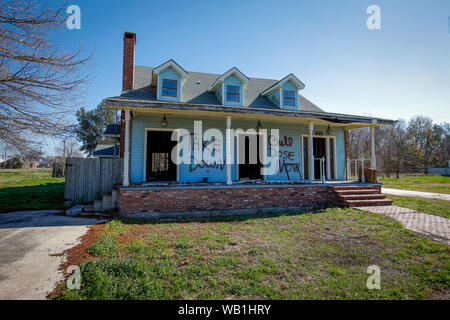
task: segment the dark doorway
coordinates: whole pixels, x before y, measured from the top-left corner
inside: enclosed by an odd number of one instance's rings
[[[239,159],[239,180],[262,179],[261,170],[262,165],[259,157],[260,149],[259,142],[260,136],[259,134],[253,136],[245,135],[238,135]],[[252,144],[256,144],[257,154],[250,154],[250,145],[254,145]]]
[[[320,160],[323,156],[326,160],[326,138],[314,137],[313,138],[314,164],[314,180],[320,180]],[[303,151],[304,173],[304,178],[309,180],[309,146],[308,148],[309,141],[309,137],[305,136],[303,138]],[[324,168],[324,172],[326,172],[326,168]],[[335,153],[331,153],[332,156]]]
[[[323,156],[326,160],[326,139],[324,138],[313,138],[313,148],[315,161],[314,159],[314,179],[318,180],[321,178],[320,173],[321,160]],[[324,171],[322,172],[325,172],[325,168],[323,169]]]
[[[171,155],[172,149],[176,146],[177,142],[175,141],[171,141],[172,132],[168,131],[147,131],[147,152],[146,175],[147,181],[162,180],[169,181],[167,180],[175,181],[177,177],[176,172],[176,164],[172,163]]]

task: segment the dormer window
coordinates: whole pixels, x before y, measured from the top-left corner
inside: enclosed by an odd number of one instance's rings
[[[295,98],[295,91],[287,90],[283,90],[283,105],[286,106],[290,106],[295,107],[296,103]]]
[[[226,87],[226,101],[229,102],[235,102],[239,103],[240,101],[240,86],[228,85]]]
[[[282,109],[295,110],[299,110],[300,108],[298,99],[300,90],[304,89],[305,85],[296,77],[292,74],[290,74],[281,80],[277,82],[263,92],[262,95],[268,98],[275,104]]]
[[[172,97],[177,97],[177,80],[165,79],[163,79],[162,82],[162,91],[161,95],[163,96]]]
[[[183,95],[183,87],[190,75],[180,66],[172,59],[168,61],[157,67],[152,70],[152,74],[151,85],[157,87],[157,99],[164,101],[182,101]]]
[[[244,74],[235,67],[234,67],[229,70],[217,78],[210,87],[209,90],[210,92],[215,94],[219,100],[222,105],[231,106],[243,106],[245,98],[245,90],[250,81]]]

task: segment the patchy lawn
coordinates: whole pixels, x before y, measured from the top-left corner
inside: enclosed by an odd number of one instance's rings
[[[425,213],[431,214],[447,218],[450,218],[450,201],[434,199],[427,199],[408,197],[392,196],[394,195],[387,195],[387,199],[388,198],[393,200],[393,205],[408,208],[419,211]]]
[[[402,176],[399,178],[379,178],[380,182],[382,182],[384,187],[389,188],[408,190],[420,191],[450,194],[450,177],[438,176]]]
[[[403,228],[396,220],[380,215],[349,209],[329,209],[321,212],[292,215],[277,215],[249,218],[229,218],[225,221],[205,221],[151,224],[127,223],[116,220],[110,221],[90,243],[82,243],[67,254],[69,261],[79,261],[81,256],[82,286],[81,290],[70,290],[63,286],[58,289],[55,297],[61,299],[420,299],[448,293],[450,277],[450,246],[425,239]],[[371,265],[378,265],[381,269],[381,290],[366,289],[367,268]]]
[[[64,178],[51,178],[51,169],[30,169],[29,173],[24,169],[0,169],[0,211],[22,210],[35,209],[58,209],[63,208],[64,202]]]

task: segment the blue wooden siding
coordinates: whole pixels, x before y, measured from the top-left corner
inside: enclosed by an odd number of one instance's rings
[[[215,94],[221,103],[223,103],[222,96],[222,88],[223,84],[222,84],[216,89]]]
[[[283,92],[283,90],[287,90],[294,91],[295,93],[295,106],[285,106],[283,96],[281,99],[282,109],[297,110],[298,108],[298,90],[297,86],[290,81],[288,81],[284,83],[282,87],[282,94],[284,97]]]
[[[181,99],[181,76],[172,68],[170,67],[160,72],[158,79],[158,98],[159,100],[170,101],[180,101]],[[177,80],[177,97],[171,97],[163,96],[162,93],[162,80],[164,79]]]
[[[308,130],[307,125],[285,124],[266,122],[262,122],[263,127],[266,129],[276,128],[280,129],[279,140],[281,140],[280,151],[280,159],[277,174],[265,177],[269,181],[299,181],[302,170],[303,163],[302,144],[302,135],[308,135]],[[130,182],[137,183],[143,182],[144,162],[144,147],[146,128],[161,128],[161,123],[162,115],[152,115],[150,116],[137,116],[132,119],[132,134],[130,156],[131,165],[130,168]],[[226,165],[222,164],[218,164],[214,167],[205,167],[202,165],[190,164],[183,164],[179,166],[179,182],[201,182],[206,178],[208,182],[226,182]],[[225,160],[226,118],[207,118],[203,119],[199,118],[174,116],[166,115],[168,122],[168,128],[184,128],[193,133],[194,127],[194,120],[203,120],[203,133],[209,128],[216,128],[222,131],[223,137],[223,159]],[[342,127],[332,127],[336,142],[337,179],[342,180],[345,178],[345,152],[344,131]],[[232,128],[245,130],[249,128],[255,128],[258,121],[252,121],[232,119]],[[234,156],[234,163],[232,166],[232,180],[237,181],[237,168],[236,161],[237,157],[236,150],[237,144],[235,141]],[[320,131],[325,132],[326,126],[317,126],[314,131]]]
[[[276,90],[272,92],[272,93],[268,95],[269,99],[279,107],[280,107],[281,104],[280,99],[280,91],[281,90],[277,89]]]
[[[224,105],[237,106],[242,106],[243,104],[243,89],[242,82],[240,79],[233,75],[230,76],[224,80],[224,92],[223,103]],[[239,93],[240,101],[238,102],[231,102],[227,101],[226,96],[226,86],[228,85],[239,86]]]

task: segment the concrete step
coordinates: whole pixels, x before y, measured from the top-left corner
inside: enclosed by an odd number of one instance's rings
[[[373,189],[346,189],[344,190],[335,190],[335,192],[339,195],[348,195],[365,194],[379,194],[379,190]]]
[[[392,205],[392,200],[388,199],[368,199],[364,200],[347,200],[346,202],[349,206],[353,207],[364,206],[377,206]]]
[[[351,185],[347,186],[334,186],[334,190],[353,190],[368,189],[372,189],[375,187],[372,185]]]
[[[356,200],[375,199],[384,199],[386,198],[385,195],[379,193],[377,194],[352,194],[346,195],[348,194],[340,195],[339,195],[342,199],[347,200]]]
[[[114,205],[113,201],[112,196],[111,194],[106,194],[103,196],[102,203],[102,210],[110,210],[114,209]]]

